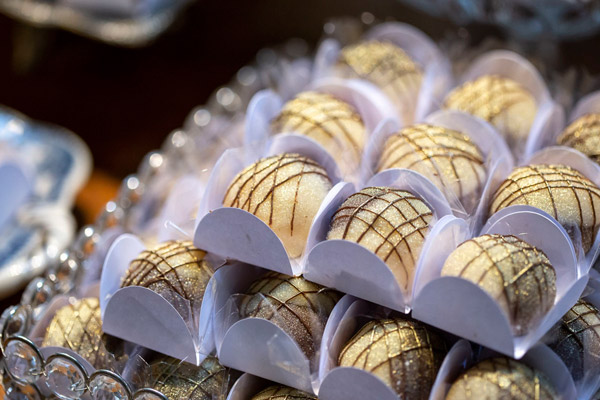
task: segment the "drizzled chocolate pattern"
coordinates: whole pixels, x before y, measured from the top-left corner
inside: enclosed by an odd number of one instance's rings
[[[254,395],[251,400],[319,400],[316,396],[303,392],[299,390],[288,387],[282,386],[271,386]]]
[[[600,189],[591,181],[585,177],[579,172],[565,165],[530,165],[525,167],[516,168],[500,186],[496,191],[493,197],[489,215],[511,205],[530,205],[546,212],[554,217],[567,231],[573,239],[575,235],[574,228],[578,227],[581,233],[583,250],[587,252],[591,247],[600,224]]]
[[[514,149],[519,148],[526,141],[537,112],[537,106],[535,98],[524,88],[516,82],[510,79],[495,75],[484,75],[453,90],[445,99],[445,108],[454,109],[468,113],[483,119],[494,125],[506,139],[510,147]]]
[[[353,241],[369,249],[383,260],[390,268],[403,288],[409,290],[413,280],[415,265],[420,253],[433,216],[432,212],[424,202],[409,192],[397,189],[381,187],[367,187],[347,198],[333,216],[327,239],[341,239]]]
[[[253,283],[244,297],[240,306],[240,314],[242,318],[252,317],[267,319],[277,325],[294,339],[304,353],[311,360],[318,348],[328,316],[341,296],[338,292],[306,280],[302,277],[294,277],[274,272],[269,272]]]
[[[509,318],[517,335],[526,334],[553,305],[556,294],[556,274],[546,255],[540,250],[515,236],[494,234],[477,237],[463,243],[452,252],[446,261],[441,272],[441,276],[457,276],[468,280],[478,285],[492,297],[496,300]]]
[[[159,294],[172,304],[185,318],[189,316],[190,305],[194,316],[199,311],[207,284],[214,272],[212,265],[204,259],[206,253],[193,245],[191,241],[169,241],[160,244],[151,249],[145,250],[141,253],[131,262],[120,287],[135,286],[141,286],[152,290]]]
[[[336,67],[336,74],[341,77],[348,78],[360,78],[370,81],[381,89],[399,109],[404,123],[411,123],[414,118],[414,113],[423,76],[422,68],[415,63],[405,51],[391,43],[378,41],[366,41],[345,47],[341,51]]]
[[[482,361],[462,374],[452,385],[445,400],[468,400],[491,399],[532,400],[559,400],[559,396],[546,377],[540,372],[531,368],[524,364],[506,357],[498,357]]]
[[[574,379],[577,381],[581,380],[586,372],[591,376],[597,375],[600,370],[600,312],[593,304],[581,299],[563,316],[561,320],[547,336],[549,342],[549,346],[558,354],[568,367]]]
[[[395,318],[396,319],[373,320],[364,325],[346,345],[340,354],[338,360],[339,365],[345,367],[353,367],[363,369],[377,376],[400,395],[400,399],[427,399],[446,352],[446,347],[442,339],[436,333],[417,322]]]
[[[443,191],[449,191],[458,198],[467,210],[473,209],[479,199],[486,177],[483,157],[480,151],[469,137],[460,132],[442,127],[425,124],[416,124],[402,129],[387,139],[377,169],[380,171],[391,168],[404,168],[416,171],[424,175]]]
[[[150,386],[164,394],[170,399],[211,400],[225,400],[232,382],[230,382],[230,371],[219,363],[218,359],[212,356],[208,356],[199,366],[192,365],[169,357],[163,357],[155,361],[150,364]]]
[[[273,156],[262,159],[247,167],[234,178],[225,195],[223,203],[224,207],[235,207],[248,211],[270,226],[280,239],[291,258],[299,257],[303,251],[312,221],[325,197],[332,186],[326,171],[317,162],[298,154],[286,153],[279,155]]]
[[[581,116],[567,127],[557,139],[557,144],[571,147],[583,153],[592,159],[595,163],[600,163],[600,113],[594,113]]]
[[[366,131],[361,117],[351,105],[328,94],[309,91],[300,93],[297,97],[287,102],[277,117],[272,121],[271,129],[274,134],[291,132],[305,135],[320,143],[336,160],[341,168],[349,172],[353,171],[359,164],[361,155],[366,139]]]
[[[107,349],[103,340],[101,313],[99,301],[97,298],[85,298],[63,307],[58,310],[48,326],[42,344],[43,347],[52,346],[64,347],[77,353],[96,368],[111,368],[112,355]]]

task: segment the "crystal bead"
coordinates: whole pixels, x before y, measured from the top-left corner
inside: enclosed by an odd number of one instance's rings
[[[34,382],[42,373],[42,360],[38,354],[32,346],[24,342],[17,340],[12,340],[6,345],[5,352],[5,361],[6,367],[12,376],[19,381]]]
[[[68,400],[75,399],[79,399],[86,389],[86,378],[84,372],[76,365],[71,361],[65,358],[57,357],[52,359],[47,363],[45,368],[46,378],[46,382],[49,388],[58,398]]]
[[[39,392],[34,386],[30,385],[20,385],[15,382],[9,382],[6,386],[6,390],[5,395],[7,400],[41,400],[41,396]]]
[[[93,400],[127,400],[130,398],[126,387],[119,381],[109,375],[99,374],[92,378],[89,385],[90,389],[90,395]]]

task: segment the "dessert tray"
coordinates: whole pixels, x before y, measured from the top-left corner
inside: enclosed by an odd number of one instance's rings
[[[206,106],[192,110],[182,129],[170,133],[161,149],[146,155],[136,174],[126,177],[116,199],[108,203],[96,224],[85,227],[44,277],[31,281],[20,303],[5,310],[0,320],[5,389],[9,398],[112,399],[317,399],[456,399],[483,395],[531,398],[591,398],[600,388],[599,275],[593,267],[599,253],[600,168],[593,159],[594,114],[600,113],[600,93],[589,93],[568,110],[555,100],[544,78],[526,58],[509,50],[484,51],[458,75],[452,68],[456,63],[421,31],[404,23],[388,22],[360,28],[354,36],[342,22],[327,29],[337,35],[325,38],[312,55],[299,40],[260,53],[255,64],[240,69],[233,81],[216,91]]]

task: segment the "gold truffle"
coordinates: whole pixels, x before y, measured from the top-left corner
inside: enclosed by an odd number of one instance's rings
[[[58,310],[48,326],[42,343],[43,347],[55,346],[67,348],[77,353],[96,368],[110,368],[114,358],[107,348],[103,336],[100,305],[98,299],[90,297],[79,300]]]
[[[600,224],[600,190],[594,183],[572,168],[562,165],[530,165],[515,169],[495,192],[490,209],[490,215],[506,207],[513,205],[529,205],[540,209],[553,216],[566,230],[573,239],[574,235],[574,227],[578,227],[581,233],[582,245],[586,253],[591,247]]]
[[[151,249],[145,250],[141,253],[131,262],[120,287],[135,286],[141,286],[150,289],[164,297],[169,302],[181,313],[184,318],[189,318],[190,305],[193,317],[199,312],[206,287],[214,272],[212,265],[204,259],[206,252],[197,248],[189,241],[169,241],[160,244]]]
[[[548,335],[550,341],[549,346],[558,354],[568,367],[574,379],[577,381],[581,380],[586,372],[589,374],[598,374],[600,367],[600,312],[595,306],[584,300],[580,299],[562,318],[561,320]]]
[[[524,88],[514,80],[495,75],[485,75],[466,83],[450,92],[445,100],[445,108],[454,109],[468,113],[485,120],[495,126],[504,137],[511,148],[516,149],[526,141],[537,112],[537,106],[535,98]]]
[[[218,359],[212,356],[208,356],[199,366],[192,365],[169,357],[162,357],[158,359],[150,364],[150,387],[161,392],[170,399],[209,400],[225,400],[227,396],[230,386],[230,371],[219,363]]]
[[[341,367],[353,367],[363,369],[378,377],[399,394],[401,399],[428,399],[432,387],[439,369],[446,353],[446,347],[441,337],[434,332],[418,322],[396,318],[371,321],[364,325],[346,345],[339,356],[338,362]]]
[[[399,109],[404,123],[412,123],[423,76],[422,68],[415,63],[405,51],[391,43],[378,41],[366,41],[345,47],[341,51],[336,67],[337,75],[347,79],[358,78],[367,80],[379,87]]]
[[[304,135],[313,139],[322,145],[334,158],[340,167],[348,172],[352,172],[358,167],[366,140],[366,131],[361,117],[351,105],[328,94],[308,91],[301,93],[295,98],[287,102],[278,116],[272,121],[271,128],[274,133],[293,132]]]
[[[294,277],[274,272],[268,272],[250,286],[240,306],[240,314],[242,318],[252,317],[267,319],[274,323],[287,333],[299,346],[309,359],[313,358],[318,348],[325,326],[328,317],[340,297],[338,292],[306,280],[302,277]]]
[[[441,272],[441,276],[456,276],[470,281],[477,285],[495,299],[508,317],[517,335],[522,335],[535,325],[540,317],[550,310],[554,303],[556,292],[556,274],[546,255],[540,250],[515,236],[494,234],[477,237],[467,241],[458,246],[449,256],[445,262]]]
[[[397,189],[381,187],[367,187],[347,198],[333,216],[327,239],[341,239],[353,241],[367,248],[381,258],[392,270],[401,286],[406,290],[410,290],[414,275],[416,262],[419,256],[433,217],[433,213],[425,203],[410,192]]]
[[[557,144],[571,147],[585,154],[595,162],[600,164],[600,113],[585,114],[576,120],[567,127],[557,139]]]
[[[282,386],[270,386],[259,393],[253,396],[251,400],[319,400],[316,396],[303,392],[299,390],[288,387]]]
[[[248,211],[270,226],[282,242],[291,258],[299,257],[303,251],[312,221],[327,193],[332,188],[332,184],[325,170],[316,162],[306,157],[296,154],[287,153],[262,159],[249,166],[237,175],[227,190],[223,203],[224,207],[235,207]]]
[[[542,373],[514,360],[504,357],[497,357],[480,362],[465,372],[452,384],[445,400],[475,400],[486,399],[537,400],[556,400],[560,398],[548,380]]]
[[[458,198],[467,210],[474,208],[478,201],[486,179],[486,173],[483,157],[477,146],[471,141],[469,137],[460,132],[442,127],[425,124],[417,124],[404,128],[387,139],[379,162],[378,171],[393,168],[404,168],[413,170],[422,174],[428,178],[443,191],[448,190]]]

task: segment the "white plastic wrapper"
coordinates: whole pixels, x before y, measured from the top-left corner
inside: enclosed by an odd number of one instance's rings
[[[474,283],[458,277],[441,277],[441,271],[445,261],[456,246],[436,246],[425,253],[423,269],[426,273],[417,278],[415,298],[413,304],[413,317],[424,322],[512,357],[519,359],[556,323],[581,295],[588,281],[588,274],[584,267],[578,262],[573,244],[564,228],[548,214],[529,206],[511,206],[496,213],[487,223],[478,235],[489,234],[514,235],[542,250],[548,257],[556,272],[556,296],[553,307],[541,318],[537,325],[523,336],[516,336],[506,315],[495,300]],[[436,243],[445,243],[442,239]]]
[[[334,194],[341,175],[336,163],[330,155],[313,141],[303,136],[295,135],[283,135],[272,138],[265,146],[231,149],[226,151],[216,164],[208,183],[198,213],[193,243],[198,247],[217,255],[237,260],[289,275],[300,275],[306,250],[300,257],[290,258],[281,241],[269,226],[251,213],[237,208],[223,207],[223,202],[227,189],[237,174],[247,166],[264,157],[286,153],[298,153],[315,161],[325,169],[334,186],[325,199],[323,203]]]
[[[578,101],[572,111],[569,117],[568,122],[569,124],[573,122],[579,118],[587,114],[600,113],[600,91],[596,91],[585,96]]]
[[[425,34],[411,25],[395,22],[391,22],[378,25],[367,32],[361,39],[389,42],[403,49],[423,70],[423,77],[419,93],[412,107],[415,111],[412,119],[404,120],[400,115],[400,110],[396,109],[397,114],[396,119],[404,126],[420,120],[441,104],[442,98],[452,81],[450,64],[434,42]],[[334,75],[333,66],[337,61],[341,47],[339,43],[333,39],[326,39],[321,45],[315,57],[315,80]],[[372,86],[374,90],[380,91],[382,96],[386,96],[381,89],[370,83],[365,83]]]
[[[217,278],[219,290],[214,307],[216,311],[214,323],[215,327],[215,337],[218,357],[223,365],[311,393],[317,392],[319,386],[318,373],[318,360],[310,360],[290,335],[270,320],[255,317],[241,318],[238,306],[243,294],[254,281],[264,275],[265,270],[248,265],[238,264],[223,266],[219,271],[225,271]],[[344,296],[337,303],[329,316],[325,329],[350,305],[353,300],[352,296]]]
[[[198,365],[214,350],[214,342],[212,320],[214,302],[218,291],[216,285],[218,278],[223,272],[218,268],[207,284],[198,316],[189,301],[173,294],[178,304],[174,304],[159,294],[145,287],[135,286],[121,287],[121,283],[130,264],[146,247],[140,239],[130,234],[124,234],[115,240],[107,254],[103,267],[100,285],[100,303],[104,331],[109,334],[181,360]],[[218,264],[211,260],[213,267],[217,268]]]
[[[0,191],[0,228],[9,220],[14,216],[18,209],[26,200],[32,190],[32,184],[31,173],[16,152],[11,148],[0,143],[0,187],[6,188]],[[5,189],[10,187],[10,190]]]
[[[399,279],[381,258],[358,243],[346,240],[326,240],[332,217],[346,199],[351,195],[359,191],[350,183],[336,185],[335,189],[339,189],[327,199],[315,220],[308,239],[309,252],[303,272],[307,279],[341,291],[405,313],[410,312],[413,292],[413,283],[411,282],[406,291],[400,283]],[[408,191],[423,200],[433,212],[434,216],[421,253],[422,256],[431,243],[437,240],[435,235],[437,222],[446,216],[452,215],[451,207],[437,187],[421,175],[413,171],[401,169],[391,169],[376,175],[368,181],[364,187],[390,187]],[[422,265],[420,257],[416,263],[414,277],[418,276]]]
[[[521,56],[511,51],[503,50],[496,50],[484,54],[475,60],[459,80],[458,86],[486,75],[497,75],[514,80],[530,92],[537,102],[537,113],[531,128],[526,142],[517,149],[512,149],[518,160],[526,159],[536,151],[556,142],[556,136],[564,125],[564,111],[560,105],[553,100],[543,79],[534,66]]]

